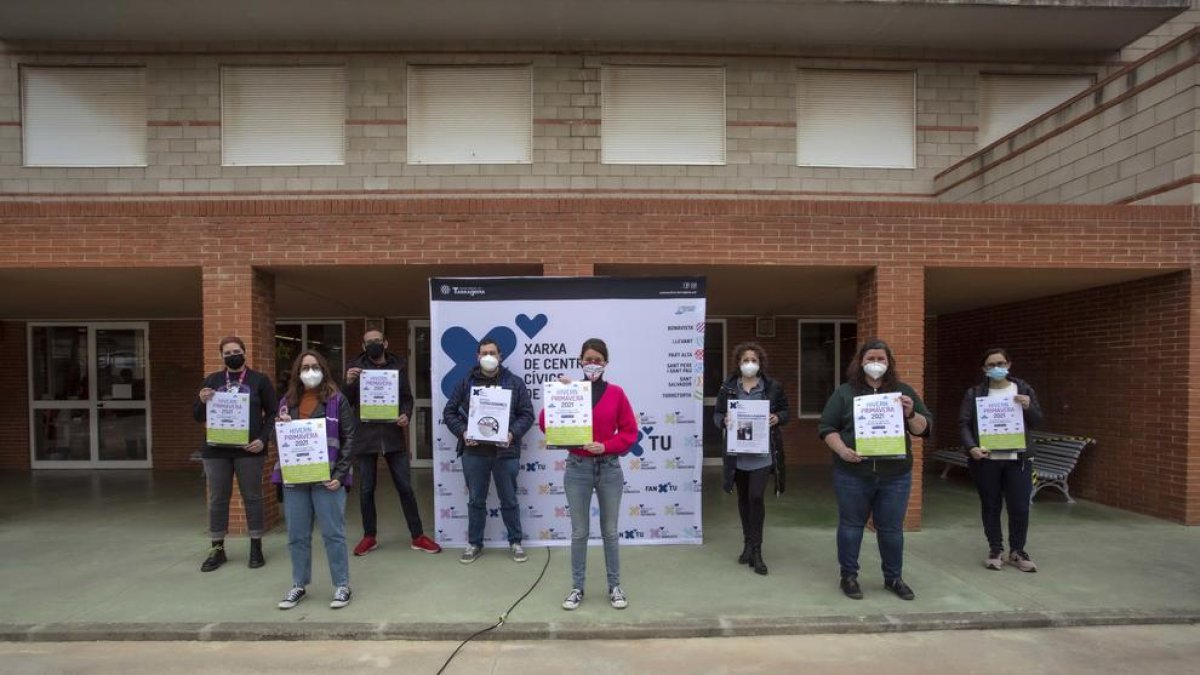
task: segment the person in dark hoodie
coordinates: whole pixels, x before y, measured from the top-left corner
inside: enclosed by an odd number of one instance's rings
[[[262,538],[264,531],[263,475],[267,445],[273,434],[277,402],[276,391],[269,377],[246,366],[245,343],[235,335],[220,339],[219,348],[225,367],[207,376],[193,406],[194,419],[198,422],[206,422],[206,406],[217,391],[241,393],[249,395],[249,443],[244,446],[205,445],[201,452],[207,483],[209,524],[211,547],[201,567],[202,572],[214,571],[227,561],[224,539],[228,528],[230,501],[235,474],[245,509],[250,545],[249,568],[261,568],[265,563],[262,548]]]
[[[1008,375],[1013,362],[1004,348],[994,347],[986,350],[981,361],[985,380],[967,389],[962,400],[959,418],[962,443],[969,453],[968,466],[980,497],[984,530],[989,546],[989,552],[983,564],[989,569],[999,570],[1006,561],[1024,572],[1037,572],[1037,567],[1025,550],[1029,521],[1032,480],[1032,455],[1034,448],[1030,432],[1042,422],[1042,411],[1035,391],[1024,381]],[[981,445],[978,431],[976,401],[977,397],[999,397],[1011,399],[1022,408],[1025,427],[1025,452],[989,450]],[[1000,515],[1003,506],[1007,506],[1009,535],[1009,555],[1004,557],[1004,541]]]
[[[737,563],[748,565],[758,574],[765,575],[769,572],[762,556],[763,530],[765,515],[765,494],[768,476],[774,474],[776,495],[782,494],[785,487],[785,474],[781,427],[790,420],[789,403],[782,386],[766,374],[766,354],[758,343],[749,342],[737,345],[733,353],[738,372],[724,382],[718,394],[714,410],[713,421],[718,429],[725,429],[729,400],[764,400],[770,402],[770,451],[768,455],[725,454],[723,488],[728,494],[737,488],[738,509],[743,531],[744,547]]]
[[[407,435],[413,409],[413,398],[409,384],[406,360],[388,351],[388,342],[381,331],[372,328],[363,335],[363,352],[351,362],[345,377],[345,396],[356,411],[360,411],[360,375],[363,370],[392,370],[398,373],[397,395],[399,404],[399,416],[396,420],[373,421],[360,420],[355,441],[357,478],[359,486],[359,499],[364,535],[353,551],[355,556],[362,556],[377,548],[377,517],[375,501],[378,461],[381,454],[397,493],[411,538],[411,549],[435,554],[441,552],[441,547],[424,533],[418,506],[412,486]]]
[[[489,482],[494,479],[512,557],[515,562],[526,562],[527,556],[521,544],[523,538],[517,499],[517,484],[521,439],[532,426],[534,419],[531,397],[522,379],[501,365],[503,357],[495,340],[485,337],[479,344],[477,352],[479,364],[456,386],[443,411],[443,419],[448,429],[458,437],[457,452],[462,462],[463,472],[469,493],[468,508],[468,544],[459,561],[464,564],[473,563],[482,553]],[[510,391],[512,398],[510,407],[507,438],[497,444],[465,439],[472,386],[481,387],[500,387]]]

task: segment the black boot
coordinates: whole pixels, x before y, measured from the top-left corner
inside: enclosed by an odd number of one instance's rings
[[[749,542],[745,542],[743,549],[740,555],[737,560],[739,565],[744,565],[749,564],[750,560],[751,546]]]
[[[262,550],[262,541],[258,538],[250,539],[250,551],[248,567],[252,569],[260,568],[265,565],[265,559]]]
[[[209,554],[202,564],[201,569],[202,572],[210,572],[216,570],[227,561],[227,557],[224,548],[223,542],[217,543],[215,541],[210,549]]]
[[[755,545],[751,549],[749,566],[750,565],[756,574],[763,575],[768,575],[768,569],[762,557],[761,546]]]

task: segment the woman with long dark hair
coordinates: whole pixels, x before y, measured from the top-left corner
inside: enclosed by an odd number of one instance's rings
[[[834,454],[833,480],[838,507],[837,548],[841,576],[840,587],[844,594],[853,599],[861,599],[863,595],[857,578],[859,570],[858,559],[865,527],[869,519],[873,520],[880,552],[885,587],[904,600],[912,600],[916,596],[902,578],[903,552],[903,523],[911,487],[913,461],[911,447],[911,436],[929,436],[932,416],[915,390],[901,380],[892,351],[882,339],[870,338],[861,345],[846,372],[845,380],[830,397],[821,416],[818,433]],[[859,396],[897,392],[903,415],[905,454],[894,458],[880,459],[865,457],[856,452],[856,421],[854,413],[854,399]]]
[[[357,420],[352,407],[333,381],[332,372],[326,359],[316,351],[304,351],[294,360],[285,398],[281,401],[278,419],[282,422],[305,419],[325,418],[330,479],[326,481],[283,485],[283,503],[288,535],[288,547],[292,565],[292,586],[277,606],[281,609],[291,609],[306,596],[306,586],[311,582],[311,558],[313,521],[320,527],[334,590],[330,608],[339,609],[349,604],[351,596],[348,553],[345,535],[346,486],[349,478]],[[272,480],[283,483],[278,463]]]

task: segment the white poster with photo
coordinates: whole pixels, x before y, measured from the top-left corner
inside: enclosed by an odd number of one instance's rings
[[[461,463],[456,454],[457,439],[440,420],[448,396],[477,363],[477,344],[485,335],[498,341],[504,367],[523,379],[533,400],[535,419],[545,403],[543,385],[564,375],[573,380],[582,380],[579,348],[587,338],[601,338],[608,344],[610,360],[604,378],[624,389],[638,418],[638,439],[621,462],[626,481],[618,525],[622,544],[702,543],[701,492],[705,301],[704,278],[515,277],[511,278],[435,278],[430,280],[434,435],[435,526],[438,541],[451,548],[466,545],[467,498]],[[523,439],[517,492],[526,544],[568,545],[572,526],[562,481],[568,451],[548,448],[536,422]],[[505,533],[494,488],[489,491],[485,540],[488,545],[506,546]],[[599,543],[598,508],[594,499],[590,510],[593,543]]]
[[[734,400],[728,400],[726,420],[727,449],[729,453],[741,454],[769,454],[769,428],[770,402],[763,400]]]
[[[468,422],[465,435],[467,439],[487,443],[505,445],[508,441],[508,427],[512,404],[512,391],[501,387],[479,387],[470,388],[468,411]]]

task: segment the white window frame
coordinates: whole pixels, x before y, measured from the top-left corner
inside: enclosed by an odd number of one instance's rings
[[[533,160],[534,135],[533,122],[533,97],[534,87],[532,66],[527,64],[521,65],[503,64],[442,65],[430,64],[410,64],[407,71],[406,104],[407,115],[406,162],[412,165],[458,165],[531,164]],[[509,69],[523,69],[527,77],[528,89],[528,112],[524,131],[526,156],[519,158],[491,157],[474,158],[468,160],[446,156],[438,157],[436,151],[425,157],[414,157],[412,139],[423,122],[421,117],[414,115],[414,73],[424,70],[429,71],[436,69],[467,71],[473,69],[479,70],[488,69],[494,70],[502,68]],[[476,116],[487,115],[487,110],[477,110],[472,112]]]
[[[431,321],[427,319],[411,319],[407,321],[408,327],[408,373],[414,400],[413,414],[410,421],[408,439],[408,448],[411,466],[418,468],[430,468],[434,465],[432,458],[424,459],[416,458],[416,425],[417,411],[422,408],[430,408],[431,414],[430,440],[432,444],[433,428],[436,424],[436,418],[433,414],[431,398],[417,398],[416,379],[416,370],[413,366],[416,354],[416,330],[422,327],[431,329]],[[431,382],[430,392],[433,391]],[[433,355],[431,351],[431,360]]]
[[[796,74],[796,98],[795,103],[796,125],[796,137],[795,146],[797,166],[820,168],[852,168],[910,170],[916,168],[917,143],[916,122],[917,118],[916,83],[916,72],[911,70],[903,70],[808,68],[799,68]],[[804,161],[801,151],[802,132],[804,122],[801,107],[804,103],[804,97],[800,90],[800,80],[806,71],[847,74],[884,74],[909,75],[911,82],[911,125],[910,129],[911,145],[907,162],[902,165],[891,165],[874,163],[865,161],[855,162],[849,161],[837,163],[831,163],[816,161]]]
[[[728,343],[728,319],[705,317],[706,324],[719,323],[721,327],[723,348],[724,352],[721,355],[721,379],[723,383],[728,376],[729,359],[731,347]],[[719,457],[704,457],[703,438],[703,430],[709,420],[701,419],[701,445],[700,452],[704,466],[723,466],[723,459]],[[705,397],[702,402],[701,415],[705,415],[705,409],[709,406],[715,406],[718,397]],[[706,327],[706,332],[710,328]]]
[[[842,361],[842,326],[846,324],[857,324],[857,319],[852,317],[830,317],[828,318],[807,318],[797,319],[797,348],[798,362],[797,369],[796,412],[795,419],[818,420],[822,416],[818,413],[803,413],[803,373],[804,365],[802,347],[802,332],[804,324],[834,324],[834,359],[833,363],[834,375],[834,390],[843,383],[844,372],[841,365]]]
[[[99,168],[146,167],[148,163],[147,113],[146,98],[147,93],[145,67],[140,65],[80,66],[33,65],[20,65],[19,72],[19,79],[21,90],[20,112],[22,123],[22,166],[33,168]],[[30,141],[30,134],[40,127],[36,112],[31,113],[28,107],[33,97],[28,76],[35,72],[52,70],[85,72],[90,71],[98,72],[118,70],[137,74],[137,86],[140,90],[140,120],[129,120],[130,124],[138,128],[138,142],[140,147],[134,148],[131,154],[139,156],[137,160],[120,162],[108,161],[87,162],[47,161],[31,162],[29,155]]]
[[[727,164],[728,133],[727,128],[728,107],[727,90],[727,74],[725,66],[654,64],[604,64],[601,70],[601,144],[600,156],[602,164],[625,165],[686,166],[723,166]],[[612,132],[615,122],[611,119],[609,111],[609,101],[613,98],[607,84],[611,73],[617,70],[634,70],[632,69],[659,70],[689,69],[694,70],[719,70],[721,75],[720,113],[721,117],[719,134],[720,144],[720,159],[707,161],[694,159],[668,158],[656,158],[632,159],[628,157],[612,157],[613,150],[609,148],[609,141],[615,137]]]

